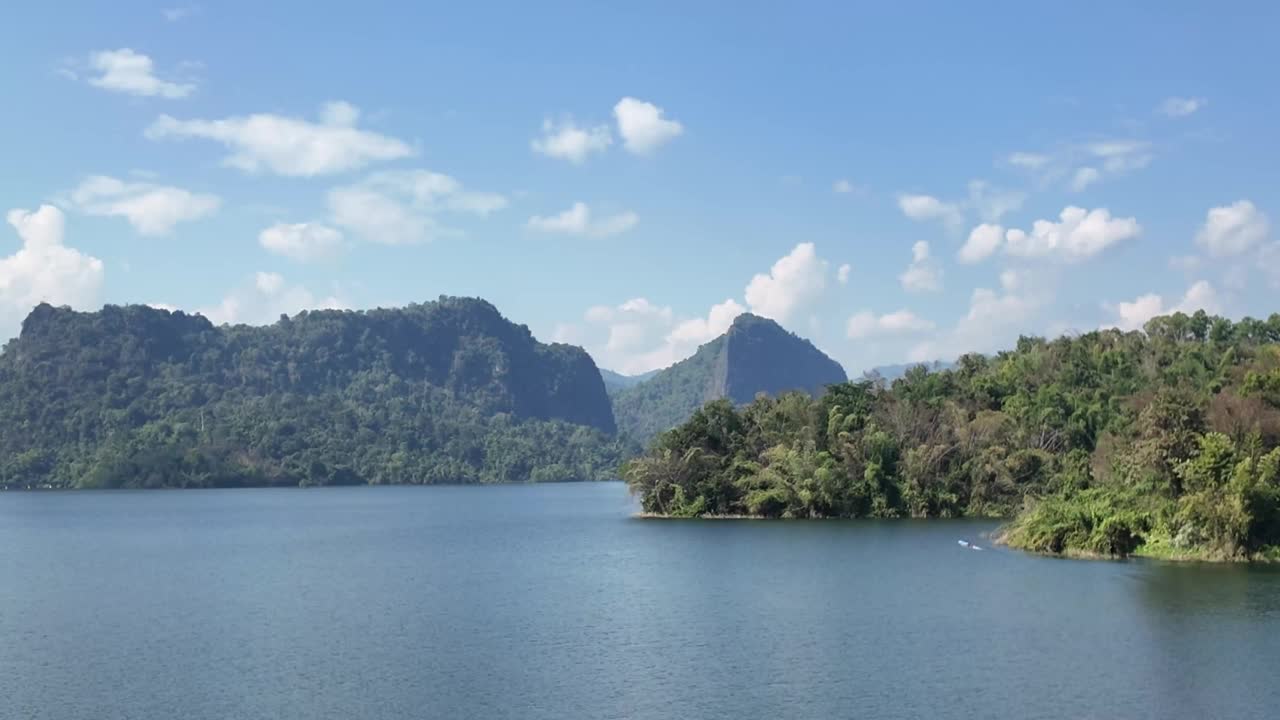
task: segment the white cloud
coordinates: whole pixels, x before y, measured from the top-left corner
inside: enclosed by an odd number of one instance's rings
[[[560,324],[555,331],[556,339],[580,343],[588,349],[599,365],[630,374],[666,367],[692,354],[698,346],[724,333],[745,309],[735,298],[729,298],[712,306],[705,316],[678,318],[670,306],[657,305],[644,298],[635,298],[617,306],[594,306],[585,311],[582,324]],[[751,312],[783,322],[815,302],[823,294],[828,262],[818,257],[812,243],[801,243],[785,256],[774,263],[769,272],[755,275],[745,288],[745,301]],[[905,318],[889,319],[890,326]]]
[[[668,341],[680,346],[689,345],[700,345],[713,339],[727,331],[734,319],[745,312],[745,308],[731,298],[712,306],[706,318],[694,318],[678,323],[668,336]]]
[[[984,223],[977,226],[972,230],[958,254],[959,261],[968,264],[976,263],[985,259],[997,251],[1003,242],[1004,230],[1001,225]]]
[[[357,186],[334,188],[328,195],[328,204],[334,223],[351,231],[372,242],[390,245],[404,245],[426,242],[451,233],[441,227],[434,217],[419,212],[397,200],[375,191]]]
[[[505,196],[497,193],[466,190],[459,181],[448,175],[420,169],[376,172],[363,181],[364,186],[407,197],[417,207],[433,211],[448,211],[486,216],[507,206],[508,202]]]
[[[1088,151],[1096,158],[1100,159],[1104,170],[1112,174],[1120,174],[1144,168],[1148,165],[1152,159],[1150,144],[1144,141],[1128,140],[1112,140],[1090,143],[1087,147]]]
[[[963,214],[956,204],[944,202],[933,196],[912,194],[901,194],[898,198],[898,206],[905,216],[915,221],[939,220],[949,227],[956,228],[963,224]]]
[[[930,331],[935,327],[932,322],[919,317],[909,310],[903,309],[878,316],[870,311],[862,311],[850,317],[846,325],[846,335],[852,339],[861,339],[880,336],[909,334]]]
[[[934,292],[942,289],[941,279],[942,271],[930,256],[929,244],[924,241],[917,241],[912,248],[912,262],[908,267],[899,277],[900,282],[905,291],[914,293],[925,292]]]
[[[154,73],[154,64],[151,58],[128,48],[92,52],[88,62],[89,68],[98,74],[87,81],[92,85],[107,90],[141,96],[155,96],[173,99],[186,97],[195,90],[195,84],[171,82],[159,79]]]
[[[1260,211],[1248,200],[1240,200],[1230,205],[1211,208],[1207,214],[1206,220],[1194,241],[1211,255],[1217,257],[1239,255],[1264,242],[1267,238],[1270,229],[1268,217]]]
[[[705,317],[678,319],[670,307],[657,305],[642,297],[632,299],[616,306],[595,306],[586,311],[583,325],[559,325],[555,333],[558,340],[566,342],[570,338],[586,347],[599,364],[626,374],[637,374],[669,366],[690,355],[700,345],[724,333],[744,308],[731,298],[712,306]]]
[[[1102,178],[1100,171],[1093,167],[1086,166],[1077,169],[1073,176],[1070,187],[1074,191],[1078,192],[1082,191]]]
[[[860,194],[864,192],[864,188],[854,184],[847,179],[838,179],[833,184],[833,192],[839,194]]]
[[[597,237],[605,237],[622,233],[632,229],[639,221],[639,217],[636,213],[629,211],[594,220],[590,209],[584,202],[576,202],[569,209],[552,216],[533,216],[527,222],[527,228],[541,232]]]
[[[168,8],[164,8],[160,11],[167,22],[176,22],[185,18],[189,17],[198,13],[200,9],[198,5],[185,5]]]
[[[976,211],[984,222],[997,222],[1005,215],[1021,208],[1026,198],[1026,193],[1019,191],[1012,191],[998,188],[983,180],[972,180],[969,184],[969,199],[966,205]]]
[[[1109,139],[1079,143],[1064,144],[1047,153],[1015,153],[1006,159],[1009,163],[1034,175],[1043,186],[1063,181],[1070,190],[1078,192],[1099,182],[1124,175],[1147,167],[1155,157],[1150,142],[1131,139]]]
[[[1258,266],[1267,278],[1271,287],[1280,290],[1280,241],[1264,246],[1260,251],[1258,257]]]
[[[1159,112],[1169,117],[1182,117],[1189,116],[1205,106],[1208,102],[1206,98],[1192,97],[1169,97],[1162,102],[1158,109]]]
[[[76,208],[88,214],[101,216],[124,217],[141,235],[154,236],[169,234],[178,223],[199,219],[214,214],[219,208],[222,200],[214,194],[194,193],[184,189],[147,183],[131,183],[107,176],[92,176],[85,179],[70,195],[70,203]]]
[[[341,249],[343,237],[341,232],[318,222],[291,223],[278,223],[261,231],[258,238],[261,246],[270,252],[303,262],[332,257]]]
[[[908,353],[911,362],[923,362],[941,359],[950,360],[969,352],[989,352],[1008,346],[1018,335],[1028,331],[1028,325],[1053,298],[1048,283],[1031,281],[1009,270],[1001,275],[1001,290],[978,288],[971,293],[969,310],[953,327],[934,339],[918,344]]]
[[[1050,158],[1043,154],[1024,152],[1014,152],[1006,159],[1012,165],[1023,168],[1033,170],[1037,170],[1044,167],[1050,162]]]
[[[1017,229],[1009,229],[1006,234],[1006,249],[1009,254],[1025,257],[1045,257],[1071,262],[1087,259],[1104,251],[1114,245],[1137,236],[1142,229],[1135,218],[1112,218],[1110,212],[1104,208],[1090,211],[1070,205],[1061,212],[1059,223],[1041,219],[1035,222],[1030,233]]]
[[[788,254],[775,262],[768,273],[756,274],[747,285],[745,291],[745,300],[753,313],[783,322],[791,318],[796,311],[805,307],[819,298],[825,289],[828,262],[818,257],[813,243],[800,243]]]
[[[841,265],[840,265],[837,271],[837,279],[840,284],[846,284],[851,273],[851,268],[850,264],[846,263]]]
[[[576,164],[584,162],[590,154],[605,151],[613,142],[611,131],[607,125],[586,128],[577,126],[570,119],[557,124],[547,119],[543,124],[542,136],[531,141],[532,151],[554,158],[564,159]]]
[[[257,272],[252,276],[251,281],[231,291],[219,304],[196,310],[215,324],[245,324],[258,325],[274,323],[282,315],[293,315],[303,310],[322,309],[342,309],[348,306],[336,296],[319,297],[303,286],[290,284],[279,273]]]
[[[229,117],[221,120],[179,120],[163,114],[145,132],[149,139],[182,138],[202,138],[220,142],[232,151],[224,160],[224,164],[251,173],[267,171],[286,176],[308,177],[338,173],[358,169],[374,162],[403,158],[415,154],[414,149],[401,140],[354,127],[359,114],[355,107],[345,102],[331,102],[321,108],[322,123],[314,123],[294,117],[268,114]]]
[[[1125,331],[1141,330],[1154,317],[1179,312],[1190,314],[1202,309],[1211,314],[1221,312],[1221,304],[1216,292],[1209,282],[1201,280],[1191,285],[1182,298],[1171,306],[1167,306],[1161,296],[1153,293],[1140,296],[1131,301],[1118,303],[1114,306],[1103,305],[1116,316],[1115,321],[1103,327],[1115,327]]]
[[[44,205],[34,211],[14,209],[7,213],[6,220],[15,229],[22,245],[14,254],[0,257],[0,338],[15,335],[22,319],[40,302],[86,309],[96,304],[104,279],[104,265],[102,261],[64,245],[65,219],[60,209],[50,205]]]
[[[651,103],[625,96],[614,106],[614,113],[625,149],[633,153],[643,155],[650,153],[683,133],[683,126],[679,122],[665,118],[663,109]]]
[[[329,192],[328,203],[333,222],[372,242],[393,245],[415,244],[443,237],[457,237],[460,231],[443,225],[436,216],[446,213],[486,216],[506,207],[508,202],[505,196],[496,193],[471,191],[451,176],[420,169],[374,173],[355,185],[334,188]]]

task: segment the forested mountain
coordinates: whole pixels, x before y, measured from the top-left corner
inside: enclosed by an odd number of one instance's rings
[[[684,424],[660,436],[645,455],[628,463],[623,474],[647,512],[670,516],[743,515],[778,517],[1011,517],[1005,536],[1013,546],[1045,552],[1225,559],[1280,557],[1280,314],[1235,322],[1201,313],[1154,318],[1142,332],[1101,331],[1053,340],[1022,338],[1015,349],[991,357],[967,354],[950,370],[912,369],[888,388],[870,380],[834,385],[819,399],[797,394],[757,400],[741,410],[728,401],[709,403]]]
[[[216,327],[203,317],[139,306],[113,307],[87,314],[41,304],[25,319],[20,336],[8,343],[0,357],[0,485],[77,487],[470,482],[589,479],[613,476],[619,456],[611,407],[595,362],[579,347],[539,344],[525,326],[510,323],[487,301],[443,297],[435,302],[388,310],[304,312],[266,327]]]
[[[807,341],[789,332],[773,321],[750,314],[739,315],[725,334],[700,347],[695,354],[635,386],[612,393],[614,410],[620,433],[644,445],[656,434],[682,423],[707,401],[724,397],[737,404],[749,403],[760,393],[774,395],[797,390],[817,395],[829,384],[845,382],[847,378],[842,367]]]
[[[652,371],[636,375],[626,375],[603,368],[600,368],[600,373],[605,384],[606,390],[610,393],[614,393],[621,390],[632,387],[648,380],[659,371]]]

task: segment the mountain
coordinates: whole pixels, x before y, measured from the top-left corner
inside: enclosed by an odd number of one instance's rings
[[[582,479],[611,476],[619,458],[610,403],[595,363],[580,347],[536,342],[527,327],[509,322],[489,303],[477,299],[441,297],[440,301],[393,309],[305,312],[267,327],[215,326],[204,317],[140,306],[114,307],[87,314],[40,304],[23,323],[21,334],[0,352],[0,486],[113,487],[117,486],[471,482]]]
[[[651,378],[633,387],[613,393],[614,410],[620,434],[645,445],[654,435],[686,421],[697,409],[710,400],[728,398],[738,404],[749,403],[760,393],[774,395],[795,390],[817,395],[828,385],[847,381],[841,366],[807,341],[784,329],[774,321],[750,314],[739,315],[725,334],[701,346],[693,356],[657,373]]]
[[[923,367],[930,372],[938,372],[951,369],[957,366],[955,362],[935,360],[931,362],[908,363],[879,366],[863,372],[862,377],[866,379],[881,379],[888,383],[903,377],[908,371],[918,367]]]
[[[653,377],[658,371],[652,371],[633,376],[621,374],[604,368],[600,368],[600,373],[605,384],[607,391],[611,394],[621,390],[635,386]]]

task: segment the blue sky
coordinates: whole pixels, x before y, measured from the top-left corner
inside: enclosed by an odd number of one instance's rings
[[[1280,94],[1275,89],[1277,5],[1270,3],[876,3],[648,3],[622,10],[598,3],[333,4],[180,3],[66,4],[49,2],[7,8],[0,82],[7,108],[0,116],[0,210],[7,214],[0,249],[0,336],[13,336],[31,304],[43,300],[91,309],[109,303],[147,303],[203,312],[218,322],[268,322],[306,307],[399,305],[447,294],[484,296],[540,337],[584,344],[604,367],[637,373],[685,357],[744,309],[777,318],[856,372],[874,365],[1007,348],[1020,333],[1054,334],[1113,325],[1134,329],[1154,313],[1202,307],[1234,317],[1280,311],[1280,192]]]

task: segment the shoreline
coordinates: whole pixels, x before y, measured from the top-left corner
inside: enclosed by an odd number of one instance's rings
[[[1130,554],[1121,556],[1070,548],[1058,553],[1021,548],[1008,543],[1006,526],[1002,525],[985,536],[991,545],[1003,547],[1020,553],[1053,559],[1122,562],[1136,560],[1184,564],[1197,563],[1220,565],[1263,565],[1280,564],[1280,547],[1242,557],[1233,557],[1207,552],[1189,552],[1163,553],[1155,550],[1159,545],[1148,548],[1145,544]],[[780,518],[758,515],[721,514],[686,517],[650,512],[636,512],[630,518],[637,520],[666,521],[762,521],[791,522],[824,521],[895,520],[920,520],[927,521],[950,520],[967,520],[1008,521],[1006,518],[876,518]]]

